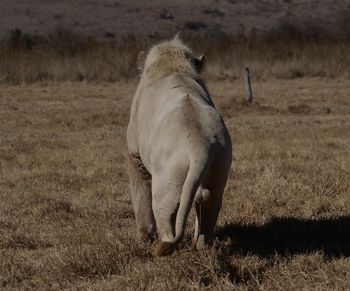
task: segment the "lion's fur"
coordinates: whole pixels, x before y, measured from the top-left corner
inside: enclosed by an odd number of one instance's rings
[[[143,73],[143,77],[146,77],[151,80],[155,80],[174,73],[180,73],[185,74],[190,76],[194,79],[199,79],[199,74],[195,67],[195,65],[192,60],[192,51],[177,38],[170,41],[163,42],[153,47],[148,54],[146,59]]]
[[[188,214],[194,202],[196,203],[197,217],[195,237],[197,249],[210,244],[221,205],[222,196],[231,162],[231,139],[220,115],[216,110],[200,76],[200,71],[202,58],[198,59],[193,56],[192,51],[178,38],[155,45],[147,55],[139,84],[132,103],[127,135],[129,170],[130,187],[138,232],[141,238],[150,236],[156,225],[160,241],[155,250],[155,255],[168,255],[174,250],[177,243],[182,239]],[[149,186],[149,174],[153,182]]]

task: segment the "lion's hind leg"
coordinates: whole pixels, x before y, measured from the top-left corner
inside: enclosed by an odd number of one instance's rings
[[[202,191],[201,196],[197,195],[202,198],[195,201],[196,215],[196,219],[194,237],[194,244],[197,249],[202,249],[206,247],[211,245],[213,240],[214,232],[215,227],[221,207],[222,203],[222,198],[226,181],[226,177],[224,176],[215,175],[215,176],[205,188],[199,189],[199,191]]]
[[[155,252],[156,256],[161,256],[170,255],[176,247],[177,243],[172,243],[176,236],[176,223],[183,185],[186,176],[186,172],[182,170],[182,168],[176,165],[168,168],[166,171],[156,173],[152,177],[153,206],[156,223],[159,242],[156,247]]]
[[[139,238],[143,241],[152,241],[154,238],[156,230],[156,226],[152,208],[151,180],[151,177],[143,165],[142,161],[138,155],[128,155],[128,165],[129,175],[130,189],[133,207],[134,210],[137,228],[137,234]]]

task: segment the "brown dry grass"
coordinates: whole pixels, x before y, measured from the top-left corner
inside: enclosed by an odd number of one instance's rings
[[[268,78],[291,79],[305,77],[328,77],[333,78],[340,77],[349,78],[350,56],[349,50],[350,44],[350,39],[346,37],[330,36],[325,31],[305,27],[301,29],[292,24],[284,24],[276,30],[262,35],[254,35],[248,38],[244,36],[231,36],[215,30],[211,35],[205,36],[197,33],[185,32],[183,37],[198,55],[205,54],[207,62],[205,73],[206,77],[216,80],[240,78],[244,67],[248,64],[259,78]],[[125,80],[137,76],[136,57],[141,50],[146,49],[161,39],[157,36],[153,39],[148,41],[139,39],[132,35],[127,35],[115,40],[109,41],[97,40],[91,37],[86,38],[67,30],[58,30],[44,37],[25,35],[19,29],[13,30],[10,38],[0,41],[0,83],[16,83],[43,81],[84,81],[107,82]]]
[[[137,81],[109,84],[53,83],[12,86],[3,84],[0,88],[0,289],[85,289],[94,290],[137,289],[170,290],[187,289],[291,290],[350,289],[350,147],[350,85],[347,79],[306,79],[255,81],[254,88],[258,102],[249,108],[242,104],[243,89],[241,81],[213,81],[208,84],[219,109],[223,114],[234,140],[234,163],[225,194],[223,209],[219,220],[215,245],[210,251],[192,252],[189,245],[193,215],[184,241],[172,257],[158,258],[152,256],[152,246],[138,244],[135,238],[135,225],[128,190],[125,157],[125,133],[131,97]]]

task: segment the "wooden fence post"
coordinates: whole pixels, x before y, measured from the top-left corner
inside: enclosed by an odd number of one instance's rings
[[[251,86],[251,79],[250,74],[249,67],[245,67],[244,72],[245,87],[246,91],[245,98],[248,104],[249,104],[253,103],[254,99]]]

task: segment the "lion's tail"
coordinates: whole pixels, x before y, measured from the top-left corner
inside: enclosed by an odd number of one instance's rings
[[[168,255],[172,253],[176,245],[183,237],[185,229],[187,217],[191,209],[197,189],[199,187],[206,169],[209,160],[207,151],[203,151],[199,156],[197,150],[196,157],[190,158],[190,164],[187,176],[183,185],[181,198],[179,206],[176,217],[175,230],[175,236],[173,240],[169,241],[163,241],[159,242],[157,246],[155,251],[156,255],[161,256]]]

